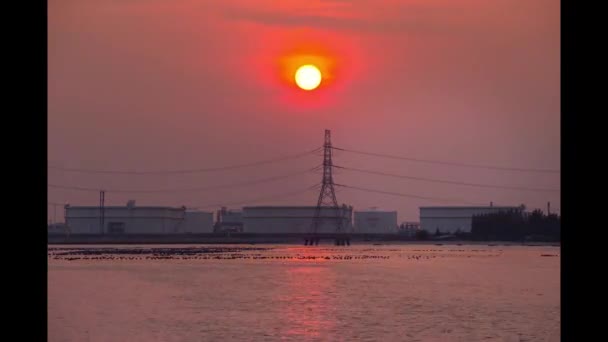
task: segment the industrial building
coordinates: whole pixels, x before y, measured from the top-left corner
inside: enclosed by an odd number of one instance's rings
[[[223,206],[221,209],[217,211],[217,216],[214,231],[217,232],[243,232],[243,212],[239,210],[230,210]]]
[[[474,215],[497,213],[501,211],[512,211],[510,210],[521,211],[525,210],[523,206],[495,206],[491,205],[489,206],[445,207],[420,207],[420,224],[422,229],[430,233],[434,233],[438,230],[443,233],[454,233],[459,231],[465,233],[471,231],[472,225],[472,219]]]
[[[359,234],[396,234],[398,229],[397,216],[397,211],[387,211],[379,210],[376,208],[370,208],[369,210],[361,211],[354,211],[354,233]]]
[[[315,206],[254,206],[252,207],[244,207],[242,215],[243,221],[243,231],[246,233],[269,234],[303,234],[310,233],[316,208]],[[335,209],[325,207],[321,209],[320,217],[324,219],[318,228],[317,233],[336,233],[336,227],[337,217]],[[344,232],[352,232],[352,216],[353,208],[349,206],[343,205],[339,210],[338,214],[342,221]]]
[[[195,210],[186,209],[184,213],[184,219],[178,227],[178,233],[189,233],[193,234],[200,233],[213,233],[213,213]]]
[[[135,201],[129,201],[126,206],[66,206],[65,219],[70,234],[167,234],[190,233],[213,233],[213,214],[208,212],[191,211],[183,207],[135,206]]]
[[[55,234],[56,235],[62,234],[60,235],[66,234],[67,230],[66,225],[63,223],[51,223],[53,224],[49,224],[48,227],[47,231],[49,235]]]
[[[420,230],[420,223],[418,222],[403,222],[398,228],[398,234],[412,238],[416,236],[416,235]]]

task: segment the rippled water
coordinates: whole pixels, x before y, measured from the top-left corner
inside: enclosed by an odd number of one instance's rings
[[[354,245],[349,247],[319,246],[314,247],[257,245],[248,247],[236,246],[215,246],[63,247],[49,247],[48,296],[48,341],[305,341],[309,340],[328,341],[559,341],[560,311],[560,247],[500,246],[474,245]]]

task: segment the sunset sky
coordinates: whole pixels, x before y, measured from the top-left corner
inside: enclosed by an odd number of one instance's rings
[[[413,158],[517,168],[560,169],[560,17],[558,0],[266,0],[180,1],[158,0],[51,0],[48,5],[48,164],[65,168],[150,171],[211,168],[289,156],[322,146],[324,129],[331,129],[335,147]],[[140,205],[183,205],[215,210],[214,204],[242,202],[298,191],[321,181],[321,173],[308,172],[274,182],[219,190],[166,193],[124,193],[112,191],[196,188],[241,182],[301,172],[321,164],[321,154],[271,164],[222,172],[159,175],[83,174],[49,168],[48,183],[70,187],[107,189],[105,205],[123,205],[132,198]],[[559,192],[537,192],[473,187],[411,180],[339,170],[334,174],[335,183],[425,197],[462,199],[463,203],[449,203],[337,188],[338,201],[362,209],[374,206],[399,212],[399,221],[418,221],[418,206],[479,204],[512,205],[526,204],[530,208],[560,208]],[[401,161],[336,151],[334,164],[398,175],[483,184],[559,189],[560,174],[489,170]],[[290,78],[292,65],[311,59],[320,65],[325,78],[318,89],[308,92],[298,89]],[[49,187],[48,202],[78,205],[98,205],[99,193]],[[251,205],[315,205],[319,193],[314,190]]]

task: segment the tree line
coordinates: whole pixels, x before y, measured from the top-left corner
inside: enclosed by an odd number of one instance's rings
[[[515,210],[503,211],[496,213],[476,215],[472,217],[472,229],[469,237],[474,240],[491,240],[514,241],[560,241],[560,232],[561,218],[556,214],[544,214],[543,211],[537,209],[530,213],[525,213]]]

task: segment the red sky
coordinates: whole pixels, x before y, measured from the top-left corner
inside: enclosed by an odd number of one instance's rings
[[[331,129],[333,143],[340,147],[416,158],[510,167],[560,169],[560,66],[559,0],[332,0],[265,1],[243,0],[205,1],[134,0],[126,1],[58,0],[49,2],[48,52],[49,164],[74,168],[142,170],[193,169],[253,162],[314,149],[322,144],[324,129]],[[138,190],[198,187],[251,180],[300,171],[322,163],[319,155],[274,164],[219,173],[161,176],[79,174],[49,169],[49,183],[77,187]],[[559,192],[529,192],[433,183],[340,171],[335,176],[336,183],[428,197],[457,198],[473,202],[546,208],[547,201],[559,210]],[[468,182],[559,189],[559,174],[509,172],[414,163],[338,152],[334,164],[402,175]],[[136,199],[138,204],[200,206],[244,201],[298,190],[320,181],[320,174],[310,173],[271,183],[216,191],[158,194],[106,193],[107,204],[124,205],[128,199]],[[299,91],[284,79],[286,57],[318,53],[329,66],[332,78],[314,92]],[[400,220],[418,221],[418,206],[454,204],[378,194],[340,188],[337,199],[361,209],[372,206],[399,211]],[[98,193],[49,188],[49,202],[97,205]],[[254,204],[314,205],[318,194],[313,191],[289,197]]]

